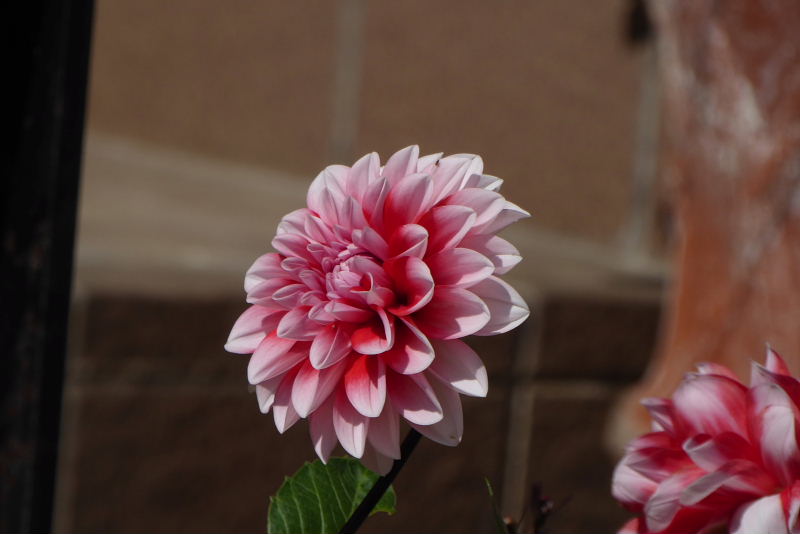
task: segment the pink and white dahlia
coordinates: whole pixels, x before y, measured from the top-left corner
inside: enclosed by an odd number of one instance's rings
[[[637,515],[619,532],[632,533],[695,533],[720,532],[720,527],[737,534],[786,534],[800,532],[800,450],[798,436],[800,429],[800,382],[791,376],[785,363],[777,353],[768,349],[765,366],[753,363],[750,387],[743,385],[727,367],[716,364],[701,364],[698,373],[688,374],[671,399],[647,399],[643,401],[654,421],[654,431],[632,440],[614,473],[612,489],[615,498]]]
[[[486,396],[488,376],[479,356],[460,339],[469,335],[494,335],[509,331],[529,316],[527,304],[511,286],[499,278],[521,260],[518,250],[495,233],[529,214],[497,193],[503,180],[482,173],[482,159],[473,155],[420,155],[417,145],[396,152],[382,167],[377,153],[364,156],[351,167],[332,164],[315,177],[307,195],[307,206],[283,217],[271,246],[278,252],[261,255],[247,272],[244,285],[250,307],[237,319],[225,348],[232,353],[250,354],[247,379],[255,386],[261,412],[272,411],[277,429],[282,433],[301,418],[309,418],[312,443],[318,456],[325,462],[337,443],[372,469],[384,473],[399,456],[399,425],[401,417],[426,437],[449,446],[458,444],[462,436],[462,414],[459,394]]]

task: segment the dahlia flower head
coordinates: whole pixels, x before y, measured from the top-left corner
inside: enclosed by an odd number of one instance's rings
[[[351,167],[333,164],[322,171],[308,188],[307,206],[283,217],[271,246],[277,251],[260,256],[246,274],[244,285],[250,307],[236,320],[225,348],[232,353],[250,354],[247,377],[254,386],[262,413],[273,412],[275,424],[281,434],[301,418],[308,418],[312,443],[318,456],[325,462],[337,443],[375,472],[385,473],[400,455],[399,428],[401,418],[428,438],[450,446],[460,443],[463,429],[460,394],[481,397],[487,395],[487,374],[480,357],[460,339],[470,335],[496,335],[510,330],[528,318],[529,309],[517,291],[499,277],[522,260],[517,249],[495,233],[529,214],[498,193],[502,180],[482,173],[483,163],[478,155],[420,156],[417,145],[394,153],[382,167],[375,152],[362,157]]]
[[[653,431],[632,441],[614,473],[612,486],[613,496],[638,516],[622,527],[621,533],[703,533],[728,531],[737,534],[786,534],[800,532],[800,448],[798,444],[800,382],[791,375],[783,359],[769,348],[764,366],[753,363],[749,387],[743,385],[729,369],[719,364],[700,364],[697,373],[688,374],[670,399],[647,399],[643,401],[653,420]]]

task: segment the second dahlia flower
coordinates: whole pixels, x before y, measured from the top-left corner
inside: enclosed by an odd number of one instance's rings
[[[248,379],[255,387],[262,413],[272,410],[276,426],[281,433],[302,418],[309,418],[312,443],[318,456],[325,462],[337,443],[376,472],[385,472],[400,455],[399,426],[401,418],[424,435],[445,445],[456,445],[462,437],[462,415],[459,395],[486,396],[488,376],[479,356],[460,339],[469,335],[493,335],[509,331],[527,318],[529,309],[518,293],[499,277],[521,260],[518,250],[495,233],[529,214],[498,193],[502,180],[482,173],[482,158],[472,155],[420,156],[416,145],[398,151],[382,166],[376,153],[366,155],[350,167],[335,164],[324,169],[310,185],[306,207],[284,216],[272,244],[276,252],[260,256],[246,274],[245,289],[250,306],[235,323],[225,348],[231,352],[249,354]]]
[[[619,532],[630,533],[701,533],[726,531],[737,534],[786,534],[800,532],[800,449],[798,438],[800,427],[800,382],[791,376],[782,358],[772,350],[768,350],[765,366],[753,364],[750,387],[743,385],[727,367],[715,364],[701,364],[698,373],[688,375],[670,399],[648,399],[644,401],[654,421],[654,431],[632,441],[614,473],[612,490],[615,498],[637,515]]]

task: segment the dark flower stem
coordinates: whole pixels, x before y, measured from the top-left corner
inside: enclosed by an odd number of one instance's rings
[[[405,438],[401,446],[401,458],[394,461],[392,468],[386,475],[379,477],[373,486],[342,528],[340,529],[339,534],[354,534],[360,527],[380,500],[397,475],[403,467],[415,448],[422,436],[416,430],[411,429]]]

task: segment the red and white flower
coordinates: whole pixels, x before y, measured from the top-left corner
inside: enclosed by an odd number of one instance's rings
[[[325,462],[337,442],[375,471],[386,472],[399,454],[399,423],[401,418],[429,438],[447,445],[456,445],[462,437],[462,415],[459,395],[486,396],[487,373],[478,355],[460,339],[469,335],[494,335],[513,329],[530,315],[526,303],[511,286],[499,278],[521,260],[518,250],[495,233],[529,214],[498,193],[502,180],[482,173],[483,161],[475,155],[420,156],[416,145],[398,151],[382,166],[376,153],[366,155],[352,166],[330,165],[312,182],[307,197],[307,206],[283,217],[272,244],[276,252],[260,256],[246,274],[245,285],[249,307],[235,323],[225,348],[232,353],[251,354],[247,377],[255,387],[261,411],[272,411],[277,428],[282,433],[301,418],[309,418],[312,443],[319,457]]]
[[[615,498],[638,516],[624,526],[620,533],[703,533],[725,528],[735,534],[786,534],[800,532],[800,449],[798,445],[800,393],[800,382],[791,376],[785,363],[777,353],[768,349],[765,366],[753,363],[750,387],[743,385],[728,368],[717,364],[700,364],[697,373],[688,374],[671,399],[647,399],[643,401],[653,418],[654,431],[632,441],[614,473],[612,488]]]

